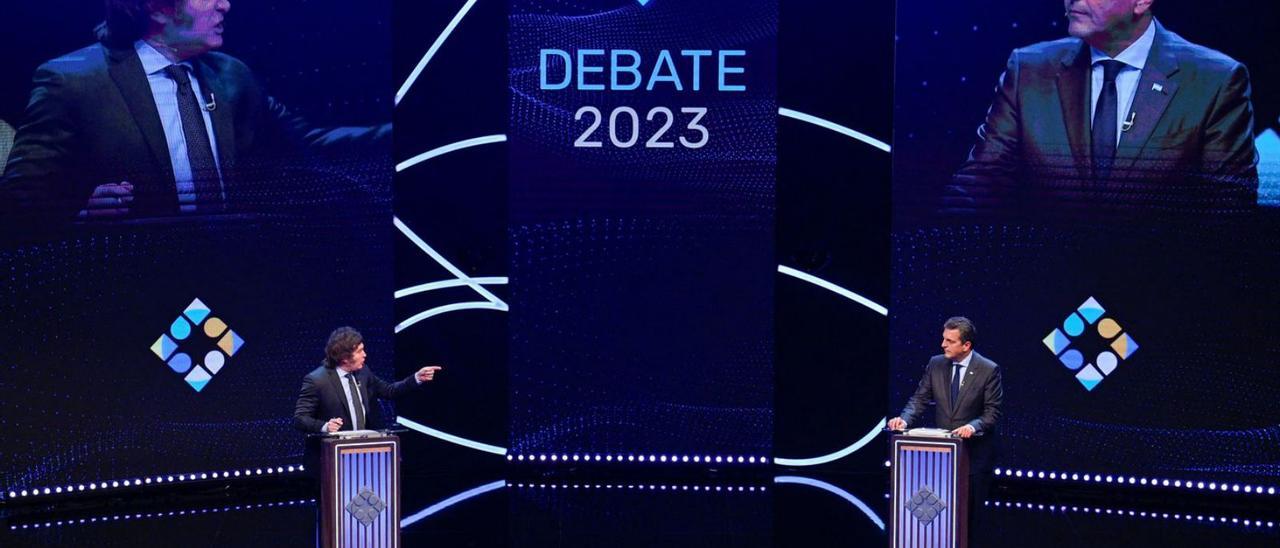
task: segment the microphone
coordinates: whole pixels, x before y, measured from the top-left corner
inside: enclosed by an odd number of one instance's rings
[[[1126,121],[1122,124],[1121,131],[1126,132],[1130,130],[1134,124],[1136,117],[1136,112],[1131,112],[1128,117]]]
[[[216,110],[217,106],[215,94],[211,92],[209,94],[209,102],[204,105],[203,109],[208,112],[212,112]]]

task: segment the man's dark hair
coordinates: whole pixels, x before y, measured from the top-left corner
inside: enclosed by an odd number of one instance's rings
[[[111,47],[127,47],[143,37],[146,33],[150,24],[150,15],[156,8],[166,6],[176,7],[179,3],[187,0],[105,0],[105,20],[95,28],[95,34],[100,41]]]
[[[343,326],[336,329],[331,333],[326,344],[324,366],[335,369],[343,360],[350,358],[355,349],[363,342],[362,336],[355,328]]]
[[[961,343],[968,342],[972,343],[976,336],[976,328],[972,321],[965,317],[961,316],[949,318],[944,324],[944,330],[958,330]]]

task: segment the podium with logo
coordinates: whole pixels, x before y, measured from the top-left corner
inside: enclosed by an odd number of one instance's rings
[[[400,545],[400,465],[398,436],[372,431],[354,431],[335,436],[318,437],[316,445],[320,464],[320,547],[331,548],[360,546],[396,548]]]
[[[962,439],[940,435],[913,435],[909,433],[891,436],[891,469],[890,544],[891,548],[967,548],[968,490],[968,459]]]

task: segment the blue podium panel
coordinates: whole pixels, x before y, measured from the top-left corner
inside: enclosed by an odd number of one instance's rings
[[[891,547],[896,548],[966,548],[967,490],[967,464],[964,459],[962,442],[957,439],[925,438],[898,436],[893,439],[891,529]]]
[[[326,457],[333,466],[327,466],[322,496],[322,510],[326,515],[322,518],[323,546],[352,547],[395,548],[399,546],[399,477],[398,438],[378,438],[370,440],[353,440],[329,444]]]

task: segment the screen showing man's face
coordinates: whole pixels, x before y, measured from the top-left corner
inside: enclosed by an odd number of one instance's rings
[[[1105,34],[1110,33],[1131,23],[1135,16],[1134,11],[1136,0],[1064,0],[1069,32],[1072,36],[1083,38],[1099,34]]]
[[[223,43],[224,18],[230,7],[230,0],[184,0],[178,4],[173,17],[166,26],[163,37],[166,42],[184,58],[193,57],[221,47]]]

